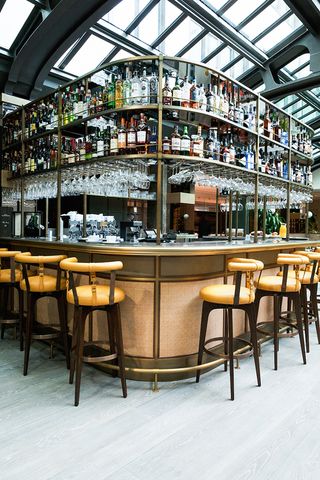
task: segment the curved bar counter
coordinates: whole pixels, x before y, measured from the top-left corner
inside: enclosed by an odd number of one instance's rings
[[[191,244],[164,244],[160,245],[136,244],[109,245],[92,243],[75,243],[28,239],[9,239],[1,239],[1,246],[23,251],[30,250],[34,255],[62,253],[76,257],[83,262],[93,262],[122,260],[124,267],[117,277],[117,285],[125,291],[127,297],[121,304],[122,325],[128,378],[140,380],[158,380],[163,381],[190,377],[195,375],[195,365],[198,346],[202,302],[198,295],[200,288],[213,283],[232,282],[232,276],[226,272],[226,260],[232,256],[244,256],[262,260],[266,266],[262,274],[271,274],[277,271],[276,258],[278,253],[319,245],[320,241],[314,240],[251,243],[239,242],[214,242]],[[214,313],[215,321],[209,322],[209,338],[221,336],[222,326],[222,312]],[[262,301],[259,313],[259,322],[272,319],[271,298]],[[247,327],[243,312],[237,311],[235,318],[235,335],[245,334]],[[102,336],[104,325],[98,321],[92,323],[92,327],[87,333],[87,337],[94,339]],[[49,318],[56,307],[47,298],[41,306],[41,318]],[[221,359],[214,360],[206,359],[211,368],[222,363]],[[78,283],[86,283],[89,279],[79,275],[77,279]],[[69,326],[72,326],[72,312],[69,304]]]

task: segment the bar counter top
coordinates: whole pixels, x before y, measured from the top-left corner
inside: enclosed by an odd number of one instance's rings
[[[74,242],[67,239],[63,241],[51,240],[44,238],[1,238],[0,243],[9,243],[13,246],[24,245],[26,246],[43,247],[56,250],[89,251],[92,253],[98,253],[107,252],[112,255],[147,256],[184,256],[219,255],[227,255],[235,253],[256,252],[288,249],[305,248],[320,245],[320,235],[318,239],[292,239],[288,241],[276,239],[259,240],[255,243],[243,240],[236,240],[231,242],[222,240],[184,242],[174,243],[163,243],[159,244],[142,242],[136,243],[118,243],[118,244],[94,242]]]

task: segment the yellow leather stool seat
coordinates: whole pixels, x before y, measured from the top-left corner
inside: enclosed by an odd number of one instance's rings
[[[299,279],[300,283],[305,284],[310,284],[311,280],[311,272],[300,270],[299,273]],[[291,269],[288,273],[288,278],[295,278],[295,272],[292,270]],[[319,276],[315,274],[313,280],[312,284],[320,282],[319,281]],[[283,272],[279,272],[278,275],[278,276],[282,277],[283,276]]]
[[[204,300],[208,302],[213,303],[233,305],[234,303],[235,285],[211,285],[206,287],[205,287],[200,290],[200,297]],[[248,304],[254,302],[254,294],[250,294],[250,289],[245,287],[241,287],[240,290],[239,300],[239,304]]]
[[[85,285],[76,287],[76,291],[78,296],[78,302],[80,306],[100,306],[109,305],[109,301],[110,287],[106,285]],[[115,287],[114,292],[114,303],[119,303],[124,300],[125,296],[124,291],[119,288]],[[67,299],[68,303],[75,304],[74,298],[72,290],[67,290]]]
[[[38,275],[29,277],[30,292],[40,292],[38,293],[46,292],[52,292],[56,291],[56,284],[57,280],[56,276],[50,275],[45,275],[41,276]],[[59,290],[66,290],[66,279],[60,279],[60,286]],[[27,289],[25,280],[22,280],[20,283],[21,290],[26,291]]]
[[[1,269],[0,272],[0,283],[11,283],[11,269]],[[22,278],[22,272],[18,269],[16,269],[15,272],[15,277],[14,281],[17,282],[21,280]]]
[[[281,292],[282,282],[282,276],[262,276],[259,281],[255,281],[255,285],[257,289],[275,292]],[[286,292],[296,292],[300,290],[301,286],[300,282],[293,278],[287,278]]]

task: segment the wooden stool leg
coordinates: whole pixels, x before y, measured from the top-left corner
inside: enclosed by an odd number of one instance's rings
[[[8,316],[8,311],[9,293],[9,288],[8,286],[4,286],[3,289],[3,304],[2,317],[4,321]],[[5,327],[6,327],[4,323],[2,323],[1,326],[1,339],[5,338],[4,337]]]
[[[18,288],[19,308],[19,335],[20,351],[23,351],[24,347],[23,342],[24,320],[24,306],[23,291],[19,288]]]
[[[115,332],[112,315],[109,309],[107,309],[108,329],[109,334],[110,352],[112,354],[116,353],[115,340]],[[118,376],[117,371],[113,369],[111,374],[114,378]],[[118,361],[116,360],[112,360],[113,365],[114,364]]]
[[[120,308],[118,304],[115,304],[112,308],[112,317],[113,317],[116,336],[117,349],[119,369],[119,374],[121,381],[123,396],[125,399],[127,396],[127,389],[125,373],[124,356],[123,342],[122,333],[121,321]]]
[[[72,338],[72,342],[70,356],[70,365],[69,384],[73,384],[75,368],[76,358],[76,352],[77,346],[79,341],[78,336],[80,320],[81,313],[79,307],[75,306],[74,308],[73,329]]]
[[[209,314],[212,308],[210,304],[204,300],[202,308],[202,313],[200,331],[199,343],[198,356],[198,361],[197,365],[201,365],[202,364],[202,360],[204,348],[206,333],[208,321]],[[198,369],[196,375],[196,382],[198,383],[200,379],[201,371],[202,370]]]
[[[257,320],[255,314],[255,309],[253,304],[249,306],[247,311],[248,315],[249,321],[250,326],[251,340],[253,347],[253,351],[256,373],[258,386],[261,386],[261,377],[260,370],[259,355],[259,351],[257,337],[256,324]]]
[[[273,334],[274,340],[274,369],[277,370],[278,368],[278,359],[279,343],[279,339],[278,335],[279,331],[279,317],[280,313],[279,308],[279,299],[277,295],[274,295],[274,336]]]
[[[66,359],[67,368],[70,369],[70,352],[68,338],[68,328],[67,323],[66,306],[66,302],[64,297],[64,293],[57,298],[59,316],[60,328],[63,341]]]
[[[24,358],[24,362],[23,375],[26,376],[28,372],[28,368],[30,349],[31,346],[32,330],[34,313],[36,301],[36,298],[32,296],[33,295],[28,293],[27,298],[27,316],[26,320],[25,339]]]
[[[227,312],[224,308],[223,315],[223,323],[224,321],[223,329],[224,347],[224,354],[227,355],[228,355],[228,321]],[[227,371],[228,369],[228,363],[227,359],[224,363],[224,371]]]
[[[76,350],[76,371],[75,394],[75,401],[74,405],[77,406],[79,405],[80,390],[81,378],[83,358],[83,350],[84,338],[85,322],[87,315],[87,311],[79,307],[80,315],[78,329],[78,338]]]
[[[315,323],[318,341],[319,345],[320,343],[320,333],[319,314],[318,309],[317,294],[317,290],[318,284],[315,284],[310,286],[310,299],[311,305],[315,319]]]
[[[230,380],[230,384],[231,400],[234,400],[234,360],[233,339],[233,320],[232,309],[228,307],[228,319],[229,341],[229,366]]]
[[[305,285],[301,285],[301,289],[300,291],[303,314],[303,317],[305,333],[306,350],[308,354],[310,352],[309,331],[308,307],[307,304],[307,293]]]
[[[305,365],[306,363],[306,356],[304,340],[303,329],[303,324],[301,314],[301,308],[300,293],[296,293],[298,294],[294,294],[293,298],[294,308],[296,316],[297,322],[297,326],[299,334],[300,343],[303,362]]]

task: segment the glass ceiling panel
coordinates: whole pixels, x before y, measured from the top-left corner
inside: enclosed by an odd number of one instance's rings
[[[308,105],[302,100],[300,100],[295,103],[287,107],[283,107],[287,112],[291,114],[291,113],[295,111],[300,108],[305,107]]]
[[[123,30],[125,30],[144,7],[148,4],[150,0],[123,0],[105,15],[102,19],[109,22],[114,25]],[[99,22],[104,23],[100,21]]]
[[[72,44],[63,54],[59,59],[54,65],[55,68],[58,68],[59,66],[67,56],[72,49],[73,49],[76,44],[78,40]]]
[[[239,0],[234,4],[221,16],[234,25],[238,25],[266,0],[256,0],[252,1],[244,0]]]
[[[308,76],[312,73],[310,69],[310,64],[308,65],[299,71],[293,76],[296,78],[302,78]]]
[[[26,0],[7,0],[1,10],[0,15],[0,46],[9,50],[21,29],[25,23],[34,7],[31,3]]]
[[[302,119],[302,120],[304,123],[308,123],[315,119],[317,117],[319,117],[319,112],[317,111],[315,111],[313,112],[307,116]]]
[[[252,90],[256,93],[262,93],[265,89],[265,85],[264,83],[262,84],[256,88]]]
[[[242,75],[245,71],[251,68],[254,64],[248,60],[244,58],[241,58],[237,63],[228,69],[223,72],[225,73],[231,77],[236,79]]]
[[[314,109],[312,106],[306,106],[306,107],[299,111],[300,112],[294,113],[294,116],[298,117],[296,118],[301,118],[302,116],[311,112],[315,110]]]
[[[214,56],[212,60],[210,60],[207,64],[214,69],[216,69],[220,70],[231,61],[235,59],[235,58],[240,55],[234,50],[230,47],[226,46],[221,52]]]
[[[286,108],[286,104],[287,105],[293,101],[296,100],[298,100],[298,97],[295,95],[291,95],[274,102],[281,108]]]
[[[319,96],[320,96],[320,87],[315,87],[317,88],[314,88],[310,90],[314,95]]]
[[[189,60],[201,61],[205,58],[212,52],[218,48],[222,43],[222,41],[213,35],[214,34],[209,33],[188,51],[183,57]]]
[[[65,69],[66,71],[75,75],[80,76],[84,74],[97,67],[102,60],[108,55],[114,46],[114,45],[109,43],[94,35],[90,35],[88,39],[78,51],[71,60],[66,66]]]
[[[302,65],[307,62],[310,61],[310,54],[308,53],[304,53],[306,54],[301,55],[290,62],[284,67],[290,72],[290,73],[294,71]]]
[[[252,40],[267,28],[275,22],[285,13],[290,9],[283,0],[275,0],[271,5],[264,10],[252,20],[240,31],[251,40]],[[247,2],[250,3],[256,3],[254,2]]]
[[[182,13],[181,10],[176,7],[167,0],[161,0],[149,13],[139,24],[137,28],[132,32],[132,34],[148,44],[152,44],[165,29]]]
[[[294,31],[302,25],[302,22],[293,14],[260,40],[256,44],[257,47],[266,52],[273,48],[282,41]]]
[[[114,55],[110,61],[115,61],[120,60],[126,58],[132,57],[132,53],[129,52],[125,50],[121,49],[116,55]]]
[[[171,56],[176,54],[197,35],[199,34],[202,29],[199,24],[195,22],[189,17],[187,17],[160,45],[158,48],[165,54]]]

